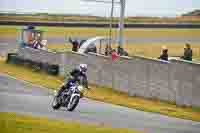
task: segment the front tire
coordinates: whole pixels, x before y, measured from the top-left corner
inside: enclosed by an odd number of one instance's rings
[[[52,108],[56,110],[60,108],[61,106],[61,105],[58,101],[58,97],[54,97],[52,104]]]
[[[73,111],[75,109],[79,102],[80,97],[78,96],[74,96],[72,100],[71,102],[70,100],[70,102],[67,109],[69,111]]]

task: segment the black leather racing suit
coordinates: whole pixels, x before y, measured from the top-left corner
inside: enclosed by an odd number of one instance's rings
[[[81,71],[79,71],[81,70],[76,68],[74,69],[70,72],[70,77],[67,81],[67,83],[62,86],[58,93],[58,96],[60,96],[60,95],[65,89],[69,89],[71,85],[71,83],[74,83],[78,81],[79,83],[80,84],[87,88],[88,88],[88,86],[87,75]],[[80,80],[81,79],[83,80]]]

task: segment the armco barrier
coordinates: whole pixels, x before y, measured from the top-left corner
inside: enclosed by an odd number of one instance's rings
[[[59,73],[59,66],[57,65],[49,65],[47,69],[47,72],[52,75],[58,75]]]
[[[15,53],[9,53],[7,54],[7,58],[6,62],[9,63],[15,63],[17,54]]]
[[[130,58],[126,57],[119,57],[116,61],[112,61],[110,57],[103,56],[90,53],[86,55],[79,54],[71,52],[61,53],[53,53],[46,51],[40,51],[29,49],[23,49],[20,54],[25,58],[27,58],[44,62],[53,62],[59,65],[60,72],[59,70],[60,75],[64,75],[74,67],[80,63],[88,63],[88,78],[91,83],[93,83],[104,86],[113,87],[114,89],[128,93],[131,96],[140,96],[148,98],[152,98],[169,101],[175,102],[180,105],[200,106],[200,64],[194,63],[190,63],[182,61],[176,61],[176,60],[168,62],[155,59],[147,58],[136,56]]]

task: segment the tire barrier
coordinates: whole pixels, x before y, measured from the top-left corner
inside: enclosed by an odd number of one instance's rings
[[[57,65],[49,65],[47,71],[49,74],[54,75],[58,75],[59,71],[57,70],[59,70],[59,66]]]
[[[42,63],[38,62],[33,62],[32,69],[33,67],[34,71],[41,71],[42,69]]]
[[[16,64],[16,62],[17,54],[15,53],[8,53],[7,60],[6,61],[7,63]]]
[[[30,60],[21,58],[19,57],[18,56],[16,53],[8,53],[6,62],[10,64],[22,65],[33,69],[35,71],[43,71],[49,74],[50,75],[52,75],[57,76],[59,73],[59,66],[54,64],[43,63]]]

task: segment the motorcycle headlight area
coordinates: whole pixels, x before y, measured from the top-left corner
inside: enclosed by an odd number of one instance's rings
[[[55,89],[53,93],[54,95],[55,97],[57,95],[57,91]]]
[[[83,86],[78,86],[78,90],[81,92],[85,91],[84,90]]]

